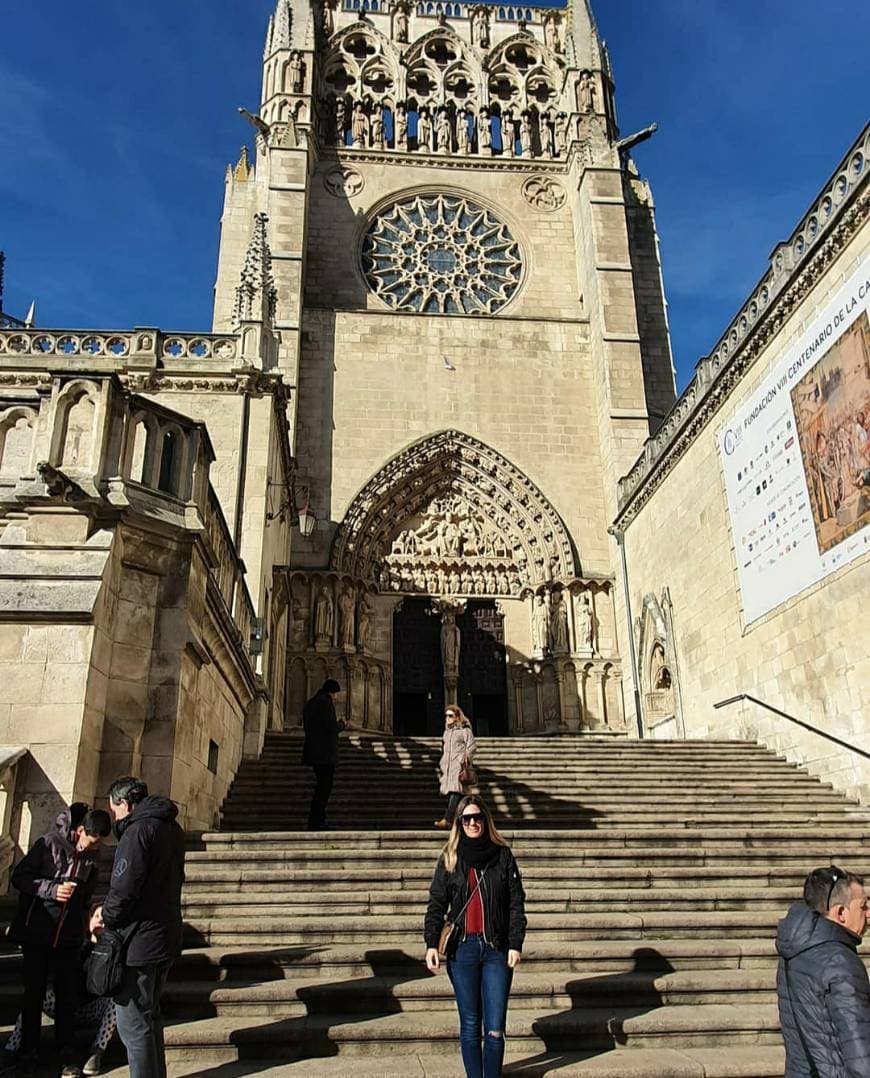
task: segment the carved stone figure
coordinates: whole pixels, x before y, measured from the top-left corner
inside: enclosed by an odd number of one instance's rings
[[[307,642],[306,637],[306,611],[302,604],[297,602],[290,603],[289,614],[289,641],[291,649],[299,649],[304,648]]]
[[[482,154],[484,153],[491,152],[492,142],[490,119],[490,115],[488,109],[482,108],[479,113],[477,126],[478,130],[478,152]]]
[[[355,622],[355,594],[348,584],[340,594],[338,602],[339,618],[339,642],[341,647],[347,650],[353,650],[354,646]]]
[[[288,66],[289,82],[289,92],[296,94],[303,93],[304,83],[305,66],[300,51],[292,51],[291,58]]]
[[[358,638],[359,650],[364,652],[368,648],[373,612],[372,608],[365,595],[361,599],[359,604],[358,619]]]
[[[347,121],[346,112],[346,103],[343,96],[336,97],[335,108],[335,140],[338,145],[344,145]]]
[[[456,623],[455,614],[447,610],[442,616],[441,637],[441,653],[443,669],[445,676],[458,676],[459,668],[460,642],[460,632]]]
[[[439,110],[436,123],[437,152],[448,153],[452,150],[452,135],[450,118],[446,109],[443,108]]]
[[[553,122],[549,116],[541,117],[540,127],[542,134],[543,151],[549,158],[554,158],[556,150]]]
[[[569,118],[566,112],[561,112],[557,115],[554,126],[556,150],[561,157],[565,156],[567,152],[568,140]]]
[[[408,12],[404,5],[399,5],[396,9],[393,22],[394,38],[399,43],[407,43],[409,30]]]
[[[327,38],[331,37],[334,31],[334,19],[333,10],[329,0],[325,0],[323,7],[323,25],[324,33]]]
[[[482,7],[477,7],[473,13],[471,19],[471,31],[472,43],[483,49],[489,48],[490,41],[489,32],[489,17],[486,9]]]
[[[581,77],[578,87],[578,105],[581,112],[586,113],[595,111],[596,95],[595,80],[591,73],[585,72]]]
[[[590,599],[588,593],[584,592],[580,599],[577,611],[577,644],[580,649],[594,650],[594,618]]]
[[[559,29],[559,21],[557,16],[552,15],[547,18],[544,29],[546,46],[554,52],[561,52],[561,45]]]
[[[417,141],[417,146],[419,150],[427,151],[431,149],[431,142],[432,126],[428,108],[424,106],[418,110]]]
[[[542,657],[549,650],[550,642],[550,617],[544,595],[539,593],[534,599],[532,611],[532,637],[533,651],[538,657]]]
[[[520,145],[522,157],[533,157],[532,130],[530,113],[526,110],[521,114],[520,129]]]
[[[470,140],[468,122],[468,111],[464,108],[460,108],[457,114],[457,123],[456,132],[458,153],[463,154],[468,154],[470,149]]]
[[[554,593],[550,624],[552,646],[554,653],[563,653],[569,651],[569,633],[568,612],[561,590]]]
[[[361,148],[368,146],[369,125],[369,121],[362,101],[357,101],[354,106],[351,125],[353,141],[353,146]]]
[[[334,601],[327,586],[322,585],[315,604],[314,630],[316,642],[325,643],[332,643],[334,624]]]
[[[379,103],[375,107],[371,122],[371,140],[373,148],[383,150],[385,147],[385,141],[384,136],[385,132],[383,110],[383,106]]]
[[[398,150],[407,150],[408,129],[407,110],[404,102],[398,102],[396,108],[395,113],[394,128],[395,148]]]
[[[502,130],[502,136],[503,154],[508,157],[513,157],[515,154],[515,146],[516,136],[515,123],[511,109],[506,109],[502,114],[501,126]]]

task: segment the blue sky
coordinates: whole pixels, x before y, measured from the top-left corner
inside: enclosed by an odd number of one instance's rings
[[[225,167],[251,132],[235,113],[237,104],[257,108],[262,42],[271,0],[155,0],[135,5],[107,0],[72,5],[66,0],[6,5],[0,58],[0,245],[8,254],[5,309],[22,315],[35,295],[39,325],[122,328],[136,324],[176,329],[209,328]],[[595,15],[611,50],[623,134],[658,121],[660,132],[634,153],[655,194],[679,388],[684,387],[698,358],[709,351],[765,267],[772,246],[787,236],[867,119],[867,43],[870,38],[870,5],[843,0],[596,0]]]

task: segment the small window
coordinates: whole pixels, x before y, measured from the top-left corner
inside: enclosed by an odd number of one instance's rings
[[[208,770],[214,774],[216,774],[218,769],[219,747],[217,743],[213,740],[209,740],[208,753]]]

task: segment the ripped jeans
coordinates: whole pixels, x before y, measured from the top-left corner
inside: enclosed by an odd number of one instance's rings
[[[447,972],[455,993],[460,1022],[460,1047],[467,1078],[500,1078],[505,1049],[505,1030],[507,1007],[513,972],[508,966],[506,953],[496,949],[486,943],[482,934],[475,934],[460,943],[453,958],[447,962]]]

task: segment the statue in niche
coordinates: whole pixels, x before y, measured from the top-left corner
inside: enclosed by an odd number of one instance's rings
[[[423,106],[418,109],[417,134],[417,146],[418,150],[428,151],[430,149],[431,131],[431,121],[428,108]]]
[[[393,27],[395,40],[399,43],[408,43],[409,26],[408,13],[406,8],[403,4],[397,6],[394,17]]]
[[[550,628],[551,632],[552,648],[555,653],[566,653],[569,649],[569,631],[568,610],[561,591],[555,591],[553,599]]]
[[[471,19],[471,31],[472,43],[483,49],[489,48],[490,41],[489,34],[489,18],[486,9],[482,7],[478,7],[473,13]]]
[[[306,617],[305,610],[302,604],[298,602],[291,602],[289,612],[290,621],[289,630],[290,647],[293,649],[299,649],[304,648],[307,642],[306,637]]]
[[[456,622],[455,614],[446,610],[442,616],[441,637],[441,653],[444,676],[458,676],[459,668],[460,640],[460,632]]]
[[[346,102],[343,96],[336,97],[335,108],[335,140],[338,145],[344,145],[347,121],[346,112]]]
[[[550,643],[550,615],[544,594],[539,594],[534,597],[532,612],[532,642],[534,654],[538,657],[543,657],[549,649]]]
[[[440,153],[450,153],[452,146],[452,135],[450,119],[447,109],[442,107],[438,112],[436,123],[436,137],[437,151]]]
[[[395,147],[398,150],[407,150],[408,129],[407,110],[403,101],[396,104],[394,127]]]
[[[550,15],[547,19],[545,25],[545,43],[550,50],[557,53],[561,51],[561,46],[559,30],[559,21],[557,16]]]
[[[653,691],[662,692],[669,692],[672,687],[671,675],[665,661],[664,648],[658,640],[653,648],[650,663],[650,682]]]
[[[354,106],[351,124],[353,143],[354,147],[363,148],[368,145],[369,121],[365,111],[364,103],[361,101],[357,101]]]
[[[555,125],[555,138],[556,150],[561,157],[566,156],[568,144],[569,118],[566,112],[559,112],[556,118]]]
[[[338,602],[339,620],[339,645],[346,650],[354,650],[355,618],[355,595],[350,586],[346,585],[340,594]]]
[[[385,141],[384,137],[385,133],[383,107],[379,102],[375,107],[371,122],[371,139],[373,148],[381,150],[385,149]]]
[[[485,107],[480,109],[478,120],[478,152],[482,154],[487,152],[491,152],[492,141],[489,110]]]
[[[457,127],[456,131],[457,143],[457,149],[459,154],[467,155],[470,150],[470,140],[468,122],[468,111],[463,107],[458,110],[457,115]]]
[[[509,577],[506,571],[502,570],[498,576],[498,587],[500,594],[506,595],[511,593],[510,582]]]
[[[289,82],[289,91],[294,94],[299,94],[303,93],[305,68],[301,53],[295,50],[291,54],[291,58],[288,66]]]
[[[334,31],[334,19],[332,7],[329,0],[325,0],[323,4],[323,27],[326,38],[330,38]]]
[[[543,133],[543,137],[542,141],[544,144],[543,149],[546,155],[552,159],[556,156],[556,150],[554,130],[554,125],[550,116],[542,117],[541,125]]]
[[[521,154],[526,157],[533,157],[531,117],[529,111],[523,111],[521,115],[520,126],[520,136]]]
[[[581,113],[589,113],[595,111],[595,101],[596,91],[594,78],[590,72],[584,72],[580,80],[578,87],[578,105]]]
[[[373,615],[373,610],[366,596],[363,595],[359,602],[358,623],[358,641],[360,651],[366,651],[368,647]]]
[[[516,138],[515,123],[511,109],[506,109],[502,114],[502,138],[503,154],[508,157],[513,157],[515,154],[515,144]]]
[[[583,592],[580,599],[577,612],[577,638],[578,648],[594,651],[594,618],[590,599],[588,593]]]
[[[316,601],[314,625],[315,641],[332,643],[334,624],[334,602],[327,585],[322,585]]]

